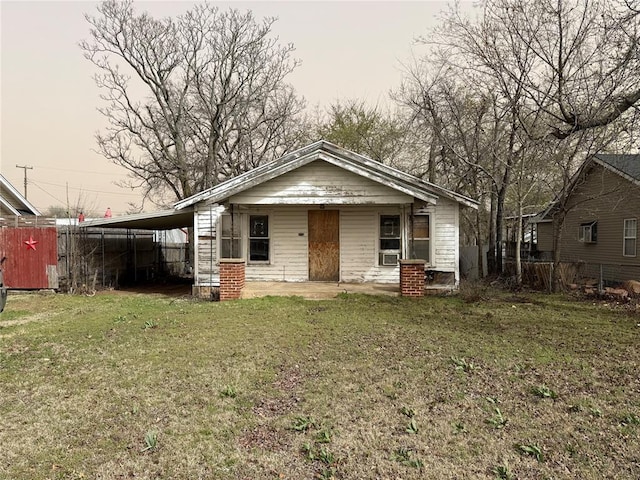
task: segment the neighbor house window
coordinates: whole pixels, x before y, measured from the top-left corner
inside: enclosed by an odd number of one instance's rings
[[[397,265],[400,254],[401,242],[401,234],[400,215],[381,215],[379,229],[379,265]]]
[[[421,259],[428,263],[430,260],[430,215],[416,215],[413,217],[412,234],[411,259]]]
[[[237,214],[232,215],[226,214],[221,216],[220,253],[220,258],[238,258],[242,256],[241,249],[241,234],[242,232],[240,218],[241,217]]]
[[[249,262],[269,262],[269,217],[266,215],[249,215]]]
[[[580,225],[578,241],[585,243],[597,243],[597,221],[583,223]]]
[[[624,230],[623,237],[624,235],[623,256],[636,257],[637,228],[637,219],[624,219]]]

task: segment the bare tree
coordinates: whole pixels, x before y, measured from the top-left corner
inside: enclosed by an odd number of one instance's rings
[[[409,70],[408,75],[395,97],[412,112],[415,120],[424,128],[431,130],[434,144],[438,153],[434,155],[433,147],[429,152],[429,177],[481,200],[481,205],[470,224],[475,232],[475,241],[481,247],[489,243],[489,267],[492,272],[501,268],[500,259],[496,257],[496,245],[500,245],[504,205],[510,182],[512,168],[522,148],[521,131],[513,104],[498,94],[500,90],[489,77],[483,81],[460,81],[459,71],[441,60],[436,66],[437,76],[432,76],[419,69]]]
[[[640,78],[637,74],[640,64],[640,12],[627,0],[541,0],[537,1],[487,0],[482,3],[482,17],[476,22],[464,17],[456,8],[450,12],[434,41],[448,52],[449,60],[462,68],[486,73],[505,84],[512,82],[520,87],[528,109],[522,117],[524,127],[536,127],[530,133],[535,136],[548,135],[563,139],[575,132],[610,124],[626,112],[634,109],[640,103]]]
[[[410,69],[401,101],[415,111],[415,118],[423,118],[443,150],[438,162],[447,164],[447,157],[455,159],[470,172],[484,176],[490,186],[488,227],[489,259],[494,273],[502,273],[502,222],[507,210],[522,211],[512,206],[524,201],[522,195],[529,191],[535,178],[525,178],[532,169],[520,162],[533,162],[542,170],[553,159],[564,162],[561,172],[575,167],[575,159],[593,151],[594,145],[606,146],[611,132],[607,126],[614,123],[618,132],[625,124],[633,124],[640,99],[638,10],[623,1],[558,0],[525,1],[505,0],[486,0],[480,4],[480,17],[474,20],[464,16],[456,6],[443,16],[443,23],[428,37],[420,40],[433,48],[423,62],[426,68]],[[562,140],[568,141],[572,155],[556,143]],[[509,190],[513,191],[515,177],[517,194],[508,200]],[[564,152],[564,157],[551,155],[547,152]]]
[[[295,119],[302,111],[304,103],[285,80],[298,64],[292,57],[293,45],[281,46],[271,34],[272,17],[258,23],[250,12],[242,13],[236,10],[223,11],[209,4],[198,5],[177,18],[155,19],[147,13],[137,13],[131,1],[109,0],[99,4],[97,16],[85,15],[91,27],[90,40],[79,43],[85,56],[100,70],[95,79],[102,92],[103,105],[100,110],[110,123],[105,131],[97,135],[98,149],[105,157],[128,169],[133,183],[144,187],[146,196],[162,201],[182,199],[272,159],[298,146],[302,134],[301,123]]]
[[[343,147],[371,158],[379,162],[394,165],[405,156],[407,133],[402,117],[390,111],[386,111],[379,107],[369,107],[361,100],[349,100],[345,102],[337,102],[331,105],[323,112],[317,112],[314,129],[317,137],[324,139]]]

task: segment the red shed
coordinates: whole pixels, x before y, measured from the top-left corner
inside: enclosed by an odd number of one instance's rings
[[[12,289],[58,289],[57,265],[58,261],[57,244],[57,231],[55,227],[8,227],[0,227],[0,258],[7,257],[3,266],[5,287]]]

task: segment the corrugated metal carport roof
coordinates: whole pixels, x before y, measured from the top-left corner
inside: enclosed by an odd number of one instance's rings
[[[168,230],[193,226],[193,209],[181,210],[173,210],[128,215],[109,218],[90,220],[81,223],[80,226],[84,228],[92,227],[109,228],[143,229],[152,230]]]

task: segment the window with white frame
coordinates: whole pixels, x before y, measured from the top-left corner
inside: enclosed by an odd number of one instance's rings
[[[232,215],[228,214],[222,214],[221,219],[220,248],[220,253],[219,258],[237,258],[242,257],[241,246],[242,232],[240,215],[236,214]]]
[[[268,215],[249,215],[249,262],[269,262],[270,258],[269,253],[270,242],[269,237],[269,219]]]
[[[428,263],[430,262],[430,216],[427,214],[419,214],[413,216],[412,223],[412,231],[411,250],[410,254],[412,259],[421,259]]]
[[[384,266],[393,266],[398,264],[401,248],[401,228],[400,215],[380,215],[379,220],[379,265]]]
[[[591,222],[582,223],[580,224],[578,240],[584,243],[597,243],[597,224],[596,220]]]
[[[637,234],[637,219],[633,218],[633,219],[624,219],[623,246],[623,256],[634,257],[636,256]]]

